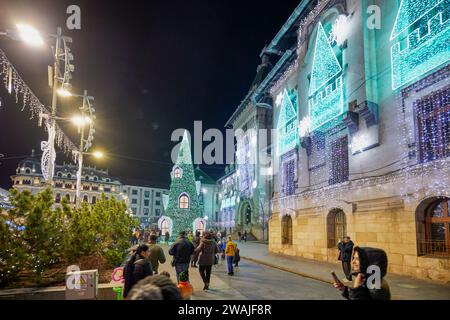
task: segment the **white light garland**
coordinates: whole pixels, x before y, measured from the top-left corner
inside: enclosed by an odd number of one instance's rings
[[[51,113],[40,101],[20,76],[12,64],[8,59],[4,52],[0,48],[0,76],[8,93],[15,96],[16,104],[20,101],[22,106],[21,111],[24,111],[26,107],[31,113],[30,119],[38,118],[38,126],[42,126],[42,119],[46,117]],[[54,140],[58,147],[62,149],[65,154],[68,154],[77,149],[66,134],[61,129],[57,123],[55,127]]]

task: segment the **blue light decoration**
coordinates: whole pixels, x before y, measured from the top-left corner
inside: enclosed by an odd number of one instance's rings
[[[392,89],[395,90],[413,82],[438,67],[447,63],[450,59],[450,0],[402,0],[392,32],[390,40],[394,42],[391,49]]]
[[[246,197],[251,198],[253,195],[253,188],[252,188],[254,177],[253,178],[254,166],[255,160],[254,162],[255,153],[252,148],[251,143],[252,137],[250,136],[253,130],[248,130],[245,134],[237,139],[237,154],[238,166],[239,188],[240,194]]]
[[[278,141],[278,154],[279,156],[283,154],[296,147],[299,138],[297,122],[297,111],[298,109],[297,98],[293,89],[291,96],[286,88],[284,89],[283,96],[281,103],[281,107],[278,119],[277,127]]]
[[[312,71],[309,92],[309,115],[311,119],[311,127],[312,131],[319,129],[324,129],[324,126],[330,124],[332,120],[335,120],[345,112],[344,107],[343,76],[343,70],[328,40],[328,38],[322,24],[319,21],[319,24],[315,46]]]

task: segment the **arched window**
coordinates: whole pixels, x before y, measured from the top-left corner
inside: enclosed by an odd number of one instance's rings
[[[287,215],[282,218],[282,244],[288,245],[292,245],[293,243],[293,238],[292,221],[292,217],[289,215]]]
[[[161,223],[161,231],[162,235],[164,235],[170,231],[169,228],[169,224],[168,220],[164,219]]]
[[[72,176],[69,172],[69,174],[67,174],[67,178],[70,178],[68,179],[72,178]]]
[[[69,203],[70,203],[70,196],[71,195],[67,194],[65,196]]]
[[[327,248],[333,248],[337,247],[338,242],[345,236],[347,231],[346,228],[346,217],[344,212],[340,209],[334,209],[328,214],[327,221]]]
[[[190,205],[190,201],[188,195],[186,194],[181,194],[179,198],[179,208],[182,209],[189,209]]]
[[[93,181],[98,181],[98,177],[96,176],[94,176]]]
[[[60,193],[57,193],[55,197],[55,201],[56,203],[60,203],[61,199],[61,197]]]
[[[450,198],[438,198],[429,204],[424,213],[424,228],[422,236],[418,235],[419,247],[419,254],[424,255],[430,255],[450,257],[450,251]]]
[[[26,168],[25,172],[26,174],[30,174],[31,172],[29,168]]]
[[[177,178],[181,178],[181,169],[177,167],[176,169],[175,167],[174,173],[174,177]]]
[[[90,203],[95,204],[96,202],[96,196],[93,196],[92,198],[92,202]]]
[[[88,196],[86,195],[84,195],[83,199],[84,200],[82,201],[87,203],[88,201]]]
[[[89,179],[90,181],[89,176],[85,176],[85,181],[89,181]]]
[[[56,176],[61,178],[62,177],[62,173],[60,172],[59,172],[56,174],[58,175]]]

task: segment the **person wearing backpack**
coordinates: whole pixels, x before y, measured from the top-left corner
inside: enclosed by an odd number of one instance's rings
[[[228,236],[228,240],[226,244],[225,254],[226,254],[228,270],[228,275],[232,276],[233,275],[234,275],[233,265],[233,261],[236,254],[237,245],[233,243],[232,238],[231,236]]]
[[[186,238],[186,232],[182,230],[179,234],[179,239],[173,244],[169,250],[169,254],[173,257],[172,266],[174,266],[176,271],[177,277],[177,281],[179,281],[179,276],[181,272],[186,271],[188,272],[190,264],[191,256],[194,252],[194,247],[192,243]]]
[[[144,244],[137,247],[136,251],[128,261],[124,269],[125,284],[124,288],[124,292],[123,296],[126,297],[134,285],[139,281],[153,274],[152,265],[147,259],[150,254],[149,247]]]

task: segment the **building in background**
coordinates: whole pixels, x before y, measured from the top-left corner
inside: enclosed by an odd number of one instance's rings
[[[195,167],[194,172],[196,183],[199,202],[203,212],[202,216],[207,222],[208,226],[212,228],[217,227],[216,223],[215,225],[216,217],[219,212],[219,192],[218,187],[216,181],[207,174],[197,166]]]
[[[257,143],[262,137],[251,133],[250,128],[272,127],[276,133],[272,146],[273,195],[267,192],[264,197],[272,201],[272,216],[269,222],[269,248],[271,252],[337,263],[337,242],[348,234],[357,245],[385,249],[389,258],[389,272],[421,278],[445,281],[450,280],[450,104],[450,0],[425,1],[417,0],[386,1],[376,0],[306,0],[301,2],[264,51],[275,64],[247,97],[228,122],[235,129],[241,128],[245,133],[238,141],[238,159],[237,172],[241,200],[236,213],[236,225],[255,225],[259,199],[264,199],[259,190],[262,183]],[[368,5],[375,5],[381,10],[382,28],[377,28],[368,12]]]
[[[237,201],[235,211],[235,232],[248,232],[249,239],[267,240],[268,236],[267,226],[270,215],[270,201],[272,193],[272,183],[271,142],[272,116],[272,97],[266,92],[260,89],[267,84],[266,79],[272,75],[276,70],[272,62],[281,59],[277,54],[272,54],[264,49],[260,56],[262,63],[258,66],[255,78],[247,95],[224,126],[234,129],[237,143],[236,148],[236,174],[238,185]],[[264,135],[259,134],[260,130],[265,131]]]
[[[95,167],[85,166],[82,172],[82,186],[81,195],[83,202],[94,203],[100,198],[103,192],[107,198],[113,196],[120,200],[121,182],[109,175],[108,170],[102,170]],[[44,190],[47,186],[46,182],[43,177],[41,169],[41,161],[35,155],[33,150],[30,156],[19,162],[15,175],[11,176],[13,188],[21,191],[28,190],[34,195]],[[55,175],[53,181],[53,190],[56,203],[60,203],[62,198],[66,198],[71,204],[76,204],[76,176],[78,169],[78,165],[69,164],[55,165]]]
[[[235,229],[236,213],[236,208],[240,200],[239,197],[239,187],[237,173],[234,165],[228,165],[225,169],[225,174],[217,182],[219,190],[220,209],[218,215],[216,215],[215,220],[217,227],[221,230],[225,230],[227,234],[233,234]]]
[[[9,191],[2,188],[0,188],[0,214],[2,211],[6,211],[12,208],[10,201],[10,193]]]
[[[133,180],[133,185],[125,184],[121,186],[121,192],[132,215],[138,218],[143,226],[157,228],[157,223],[159,218],[164,215],[164,208],[163,199],[165,195],[168,195],[168,189],[158,186],[153,183],[149,183],[141,181],[134,181]],[[132,183],[130,180],[123,180],[127,183]]]

